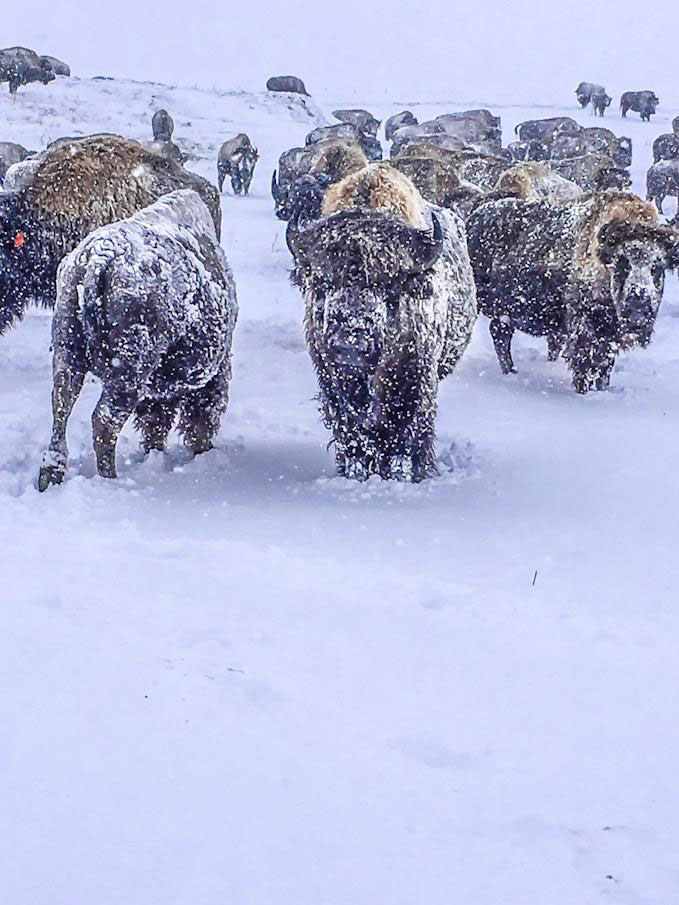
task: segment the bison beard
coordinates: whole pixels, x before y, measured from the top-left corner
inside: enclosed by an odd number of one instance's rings
[[[355,209],[340,212],[299,232],[292,226],[288,234],[296,265],[292,278],[302,289],[306,298],[305,327],[309,350],[318,376],[321,408],[326,426],[333,430],[338,474],[363,480],[372,476],[419,481],[437,472],[434,452],[436,401],[439,378],[450,372],[467,344],[475,314],[473,286],[469,280],[472,303],[461,317],[466,321],[456,344],[447,332],[451,312],[439,261],[447,241],[435,216],[432,229],[417,229],[386,213]]]

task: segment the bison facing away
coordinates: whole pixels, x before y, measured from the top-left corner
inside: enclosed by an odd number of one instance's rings
[[[218,236],[222,222],[218,190],[201,177],[187,171],[181,166],[148,151],[137,142],[109,135],[77,140],[60,140],[39,155],[15,166],[24,168],[17,190],[0,193],[0,334],[22,316],[30,302],[52,305],[56,292],[56,272],[61,259],[95,228],[132,215],[174,189],[191,188],[199,193],[210,210]]]
[[[232,139],[228,140],[221,146],[218,156],[218,186],[221,193],[225,177],[230,176],[232,188],[235,195],[248,194],[259,155],[248,136],[243,132]]]
[[[332,429],[339,475],[363,480],[372,476],[418,481],[437,473],[434,449],[436,402],[439,380],[451,373],[468,344],[476,315],[475,293],[462,222],[455,214],[425,205],[412,184],[406,185],[404,197],[396,197],[408,180],[399,173],[393,181],[383,180],[385,164],[373,164],[364,171],[365,185],[355,173],[345,190],[340,182],[326,211],[329,215],[300,231],[289,227],[289,243],[295,259],[293,277],[305,297],[305,326],[309,350],[318,376],[321,406],[326,425]],[[417,214],[413,223],[402,215]]]
[[[93,373],[104,385],[92,419],[98,474],[110,478],[116,477],[115,451],[118,434],[132,414],[143,435],[144,450],[163,449],[177,413],[179,430],[195,455],[210,448],[228,401],[231,340],[237,314],[235,285],[206,206],[194,191],[176,191],[128,219],[96,230],[65,258],[59,270],[57,300],[53,323],[53,431],[38,478],[40,491],[63,480],[67,462],[66,430],[68,419],[87,373]]]
[[[649,344],[663,292],[665,270],[679,264],[679,235],[668,227],[659,226],[654,208],[632,195],[612,192],[591,194],[557,204],[508,200],[481,205],[467,223],[470,254],[475,275],[480,309],[490,318],[490,331],[503,373],[515,371],[510,346],[515,329],[547,338],[550,359],[555,360],[562,351],[571,371],[574,388],[578,393],[607,388],[618,350]]]

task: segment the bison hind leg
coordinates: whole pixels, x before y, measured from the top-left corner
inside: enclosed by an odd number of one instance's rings
[[[511,343],[514,332],[514,328],[508,320],[496,317],[491,319],[489,328],[498,360],[503,374],[516,373],[516,369],[513,362],[511,351]]]
[[[142,434],[143,438],[142,444],[145,454],[153,450],[164,451],[166,447],[168,435],[176,418],[178,404],[177,400],[162,400],[144,399],[138,405],[135,411],[135,425]]]
[[[184,440],[195,456],[213,448],[213,441],[220,427],[221,418],[227,407],[230,372],[230,364],[227,360],[218,373],[204,386],[186,393],[179,402],[179,417],[178,428]]]
[[[549,361],[554,362],[558,360],[561,354],[563,348],[564,342],[563,338],[557,334],[549,334],[547,337],[548,350],[547,355]]]
[[[52,398],[53,418],[53,426],[50,444],[43,457],[38,480],[38,490],[43,493],[49,486],[62,483],[66,470],[68,451],[66,439],[67,422],[82,387],[85,375],[84,371],[74,371],[65,366],[55,368]]]
[[[125,423],[135,410],[136,406],[136,392],[127,390],[120,393],[113,392],[110,388],[105,386],[92,416],[93,436],[98,475],[112,479],[117,477],[115,458],[116,448],[118,437]]]

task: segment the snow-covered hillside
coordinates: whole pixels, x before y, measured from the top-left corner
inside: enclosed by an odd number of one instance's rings
[[[250,198],[223,197],[223,243],[235,273],[240,301],[231,399],[217,449],[191,462],[175,440],[168,453],[142,458],[131,427],[119,441],[119,480],[95,477],[89,419],[98,391],[90,381],[70,422],[70,472],[65,484],[39,496],[34,483],[50,426],[49,315],[36,311],[0,341],[0,601],[0,900],[8,905],[508,905],[669,905],[679,897],[679,733],[676,720],[679,557],[679,291],[670,277],[652,347],[621,356],[608,393],[575,396],[563,362],[547,363],[544,343],[516,336],[517,376],[501,376],[483,317],[458,371],[441,386],[438,430],[443,475],[420,486],[338,480],[313,398],[316,389],[301,330],[301,299],[290,285],[283,225],[274,219],[267,186],[278,156],[325,116],[277,98],[130,82],[61,80],[0,97],[0,138],[37,148],[60,135],[107,131],[150,138],[150,113],[162,105],[175,117],[177,139],[195,157],[188,165],[214,180],[216,151],[223,139],[246,130],[262,153]],[[652,141],[677,111],[665,109],[648,125],[612,113],[603,124],[633,138],[635,186],[641,192]],[[565,113],[589,123],[591,114],[546,106],[501,109],[506,140],[519,119]],[[460,108],[453,97],[448,105],[416,109],[420,117]]]

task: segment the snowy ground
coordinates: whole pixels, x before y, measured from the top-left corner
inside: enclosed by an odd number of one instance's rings
[[[443,477],[419,486],[339,481],[313,399],[316,386],[301,334],[301,300],[288,283],[283,226],[274,219],[267,185],[278,155],[321,119],[260,95],[228,94],[128,82],[61,81],[21,92],[15,105],[0,95],[1,138],[37,147],[60,135],[105,130],[146,138],[151,111],[161,104],[171,110],[197,170],[212,177],[217,146],[236,131],[250,132],[262,155],[250,198],[224,197],[224,245],[236,275],[241,313],[236,333],[232,400],[216,450],[190,462],[175,441],[167,455],[142,460],[132,429],[120,440],[118,482],[95,478],[89,420],[98,389],[90,383],[71,421],[69,479],[43,496],[33,486],[50,424],[49,316],[37,311],[0,342],[0,547],[4,552],[0,647],[0,839],[0,899],[8,905],[495,905],[668,905],[679,898],[679,735],[676,718],[677,691],[679,492],[679,292],[671,278],[652,346],[621,358],[608,394],[574,395],[563,363],[549,364],[543,342],[517,337],[518,376],[501,377],[483,318],[459,370],[441,388],[438,427]],[[641,192],[652,141],[677,111],[665,110],[649,125],[608,115],[603,124],[634,139],[636,185]],[[589,123],[590,113],[544,107],[500,109],[506,137],[519,119],[566,112]],[[419,115],[458,109],[454,101]]]

